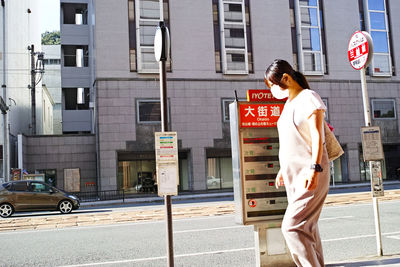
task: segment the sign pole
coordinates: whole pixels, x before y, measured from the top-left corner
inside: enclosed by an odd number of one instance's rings
[[[360,70],[361,81],[365,123],[366,128],[371,126],[371,120],[369,100],[367,89],[367,86],[365,69],[371,61],[373,56],[373,44],[372,39],[369,33],[364,31],[357,31],[351,36],[348,46],[348,58],[352,67],[357,70]],[[377,250],[379,256],[383,256],[382,245],[380,223],[379,213],[378,200],[375,194],[373,181],[378,178],[381,179],[381,172],[380,163],[373,161],[378,159],[373,159],[367,160],[364,155],[364,160],[369,162],[370,175],[373,198],[373,203],[375,223]],[[363,152],[367,148],[363,146]],[[378,168],[373,168],[373,166],[378,166]],[[378,172],[379,177],[375,177]]]
[[[371,126],[371,121],[370,110],[369,99],[367,89],[365,67],[360,70],[360,71],[362,91],[364,111],[365,125],[366,126]],[[378,256],[382,256],[383,254],[381,234],[379,207],[378,198],[375,196],[373,196],[373,200],[374,218],[375,224],[376,238],[377,250]],[[373,170],[372,166],[373,162],[369,160],[370,178],[372,183],[373,179],[373,174],[372,170]]]
[[[164,21],[160,21],[155,35],[154,42],[154,47],[155,57],[158,62],[159,60],[160,76],[160,94],[161,116],[161,132],[166,132],[169,130],[168,123],[167,87],[166,74],[166,61],[169,55],[169,32],[167,27],[165,26]],[[165,192],[164,196],[166,223],[166,232],[167,236],[166,240],[167,248],[167,266],[174,267],[173,235],[172,220],[172,212],[171,195]],[[162,178],[158,177],[159,185],[160,186]]]
[[[360,71],[361,80],[362,92],[363,101],[364,111],[365,126],[371,126],[371,122],[370,109],[368,93],[367,88],[366,76],[366,72],[365,68],[362,68]]]
[[[160,98],[161,108],[161,125],[162,127],[161,132],[168,132],[168,120],[167,113],[168,115],[167,102],[167,96],[166,73],[166,63],[164,59],[159,62],[160,70],[160,94],[161,100]],[[172,267],[174,264],[173,238],[172,215],[172,208],[171,195],[164,195],[166,219],[167,246],[167,256],[168,266]]]

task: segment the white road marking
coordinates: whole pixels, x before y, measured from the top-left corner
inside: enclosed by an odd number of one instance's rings
[[[350,218],[354,218],[354,216],[341,216],[339,217],[334,217],[320,218],[319,221],[335,220],[340,219]]]
[[[239,225],[237,226],[230,226],[226,227],[212,228],[200,229],[184,230],[178,231],[174,231],[174,234],[179,233],[177,234],[182,233],[196,232],[209,231],[215,231],[229,229],[241,228],[252,227],[250,226]]]
[[[364,235],[354,236],[339,238],[327,239],[321,241],[323,242],[327,242],[340,241],[352,239],[358,239],[363,238],[376,237],[376,234],[371,234],[367,235]],[[391,232],[387,233],[384,233],[381,235],[386,236],[389,238],[392,238],[389,236],[393,235],[400,234],[400,232]]]
[[[152,261],[157,260],[164,259],[168,258],[165,256],[161,256],[159,257],[155,257],[143,258],[126,260],[116,261],[100,262],[84,264],[71,265],[59,266],[62,267],[75,267],[94,266],[113,264],[130,263],[131,263],[147,261]],[[175,255],[174,258],[187,257],[205,255],[215,254],[228,253],[244,251],[250,250],[254,250],[256,248],[252,247],[248,247],[250,248],[243,248],[226,250],[212,251],[203,252],[186,254]]]

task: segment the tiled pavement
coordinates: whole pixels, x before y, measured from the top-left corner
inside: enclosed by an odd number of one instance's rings
[[[117,224],[131,222],[151,221],[156,220],[164,220],[164,209],[159,207],[155,208],[151,208],[144,206],[136,210],[108,211],[101,210],[87,211],[76,211],[69,215],[64,215],[58,214],[50,216],[37,215],[25,216],[18,216],[18,214],[6,219],[0,219],[0,231],[29,230],[62,228],[80,226],[98,225]],[[217,216],[234,213],[234,204],[230,202],[218,204],[207,204],[203,202],[199,205],[193,204],[189,206],[185,206],[173,205],[173,218],[175,219],[205,216]],[[356,203],[364,203],[371,202],[371,192],[363,193],[339,194],[329,194],[325,203],[326,206],[340,205],[346,205]],[[390,190],[385,192],[385,196],[379,198],[379,201],[400,200],[400,190]]]

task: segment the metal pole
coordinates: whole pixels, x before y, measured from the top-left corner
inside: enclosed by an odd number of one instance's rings
[[[3,176],[5,180],[5,181],[9,181],[9,168],[8,164],[9,160],[9,151],[8,147],[9,145],[8,126],[8,117],[7,113],[2,112],[3,116],[3,172]],[[3,12],[2,14],[2,18],[3,28],[2,26],[3,34],[2,32],[3,38],[3,44],[2,42],[3,47],[2,51],[3,59],[3,74],[2,95],[3,99],[7,104],[7,99],[6,76],[6,55],[7,57],[6,50],[6,20],[5,18],[6,16],[5,1],[1,1],[2,8]]]
[[[166,78],[166,61],[161,59],[159,63],[160,69],[160,88],[161,120],[161,131],[165,132],[169,130],[168,123],[167,87]],[[174,266],[174,261],[173,238],[172,215],[171,195],[164,195],[165,209],[166,216],[167,248],[167,266],[172,267]]]
[[[368,94],[367,89],[367,84],[366,79],[365,68],[360,69],[363,102],[364,110],[365,126],[371,126],[371,122],[370,109]],[[378,201],[377,197],[373,197],[373,204],[374,214],[375,226],[376,236],[377,250],[378,256],[382,256],[383,254],[382,244],[381,233],[380,223],[379,208]],[[370,175],[371,183],[372,181],[372,162],[369,162]]]
[[[35,57],[34,46],[32,43],[31,47],[30,52],[31,50],[31,122],[32,132],[31,130],[32,135],[35,135],[36,133],[36,104],[35,91],[36,81],[35,62]]]
[[[367,90],[367,86],[365,69],[366,68],[362,68],[360,71],[361,78],[362,94],[363,100],[364,112],[365,126],[371,126],[371,121],[370,110],[369,99]]]

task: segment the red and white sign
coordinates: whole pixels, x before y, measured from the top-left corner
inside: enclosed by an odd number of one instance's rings
[[[248,205],[253,208],[256,207],[257,204],[256,201],[257,200],[251,199],[248,201]]]
[[[352,67],[357,70],[361,70],[364,67],[369,63],[372,52],[372,42],[371,38],[367,32],[356,31],[352,36],[349,42],[348,47],[348,58]]]
[[[249,89],[251,90],[247,90],[247,101],[250,102],[262,102],[271,101],[284,102],[284,100],[281,100],[274,98],[270,90],[262,89],[264,90],[259,89],[255,90],[256,89]]]
[[[277,103],[275,104],[251,104],[239,103],[240,121],[240,127],[244,128],[265,127],[277,127],[277,122],[280,116],[284,106],[284,104]]]

